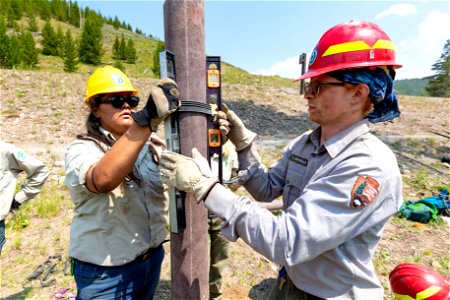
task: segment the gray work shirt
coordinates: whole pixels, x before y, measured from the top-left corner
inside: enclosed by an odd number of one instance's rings
[[[403,202],[401,177],[395,156],[387,146],[370,133],[367,120],[362,120],[320,145],[320,128],[296,138],[287,146],[281,159],[268,170],[260,163],[255,149],[239,154],[240,165],[246,169],[240,172],[240,181],[257,201],[271,201],[282,194],[285,211],[278,217],[245,197],[238,197],[219,184],[214,187],[205,202],[207,208],[227,222],[221,232],[232,241],[240,237],[259,253],[285,267],[290,278],[299,289],[322,298],[333,299],[383,299],[383,289],[376,275],[372,261],[374,253],[388,219],[397,212]]]
[[[13,199],[22,204],[37,196],[44,185],[49,175],[49,170],[43,162],[28,154],[22,149],[11,144],[0,141],[0,221],[5,220],[10,210]],[[16,194],[17,179],[22,172],[25,172],[27,177],[26,182],[22,184],[20,189]]]
[[[139,185],[136,181],[127,179],[111,192],[98,194],[90,192],[85,186],[87,173],[91,166],[100,160],[109,148],[106,144],[101,144],[104,151],[92,140],[75,139],[71,144],[66,152],[65,163],[66,173],[65,182],[69,189],[75,207],[73,220],[71,226],[69,254],[70,256],[82,261],[104,266],[116,266],[128,263],[147,250],[159,246],[167,236],[167,198],[160,180],[158,168],[147,146],[143,147],[136,161],[133,172],[140,180]],[[113,140],[113,136],[103,129],[104,134]]]

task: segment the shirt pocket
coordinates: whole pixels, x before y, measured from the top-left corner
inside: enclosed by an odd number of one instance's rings
[[[283,195],[285,200],[284,202],[289,206],[298,198],[299,198],[302,193],[305,183],[305,178],[307,163],[306,159],[302,159],[296,158],[290,158],[287,168],[285,190],[284,188]]]

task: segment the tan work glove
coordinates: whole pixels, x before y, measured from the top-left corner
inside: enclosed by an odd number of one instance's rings
[[[229,139],[235,146],[237,152],[238,152],[250,146],[254,139],[256,138],[257,134],[247,129],[241,119],[231,110],[224,104],[221,111],[219,111],[217,115],[217,119],[221,133],[223,144]]]
[[[195,199],[199,202],[204,199],[215,184],[219,182],[218,178],[213,175],[211,170],[207,161],[199,152],[196,148],[193,148],[191,152],[192,158],[174,152],[166,151],[162,151],[160,162],[160,173],[162,182],[179,190],[195,194],[194,195]]]
[[[157,85],[151,88],[149,97],[146,106],[140,111],[132,113],[132,117],[137,124],[142,127],[149,126],[153,132],[156,132],[158,126],[169,115],[179,109],[181,103],[179,100],[179,93],[177,84],[171,78],[162,78],[157,84]]]

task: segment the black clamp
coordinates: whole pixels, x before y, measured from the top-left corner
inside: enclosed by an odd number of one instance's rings
[[[178,111],[179,112],[193,112],[205,114],[209,116],[213,115],[212,114],[211,106],[209,104],[191,100],[183,100],[185,101],[181,101],[181,106]]]

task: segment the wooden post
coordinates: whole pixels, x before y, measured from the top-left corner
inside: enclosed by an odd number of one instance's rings
[[[204,24],[204,0],[166,0],[164,4],[164,17],[165,43],[166,49],[174,54],[176,63],[176,77],[180,92],[180,99],[206,103],[206,80]],[[172,299],[209,299],[209,263],[207,210],[202,203],[198,204],[189,193],[185,198],[186,228],[181,234],[171,234],[171,266],[172,288]],[[207,115],[194,112],[181,112],[179,121],[180,147],[182,155],[191,156],[191,148],[196,147],[205,158],[207,154]]]

